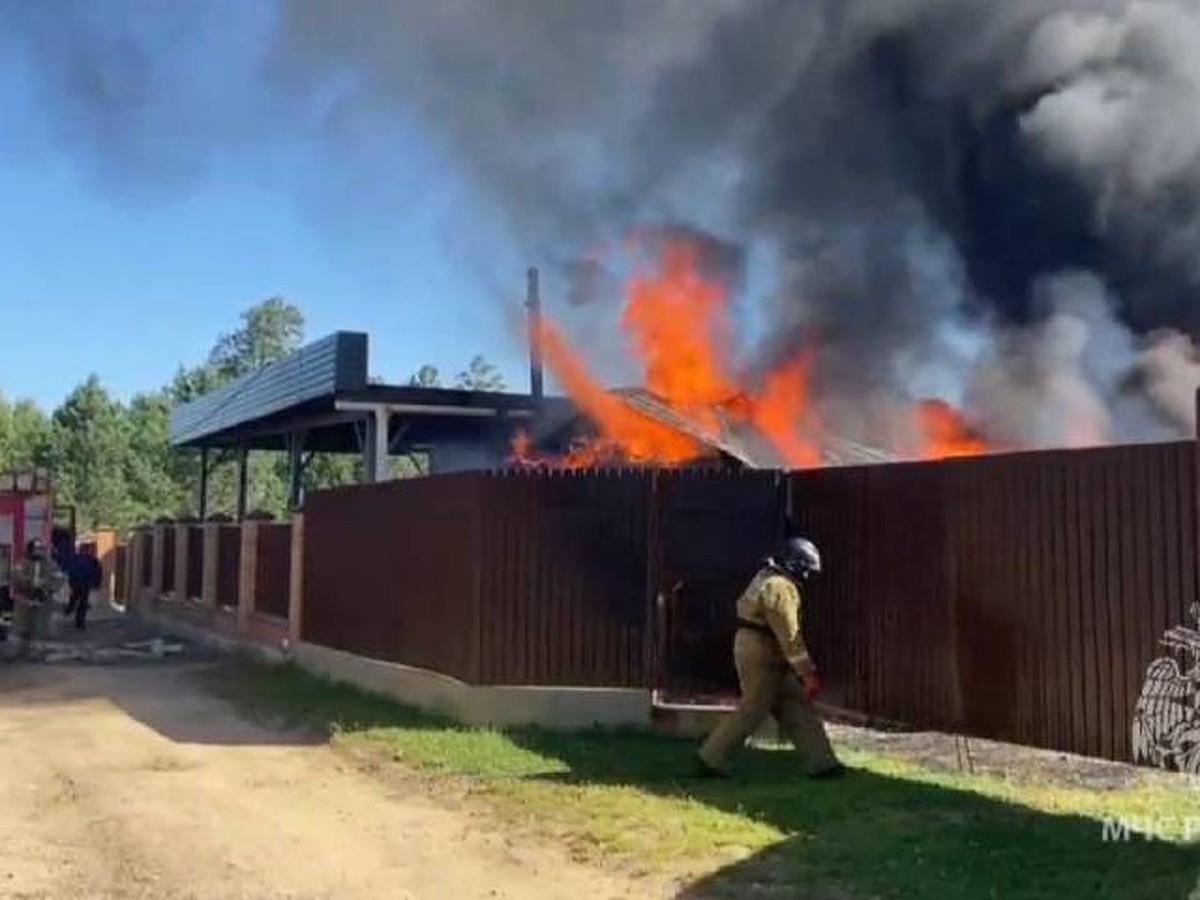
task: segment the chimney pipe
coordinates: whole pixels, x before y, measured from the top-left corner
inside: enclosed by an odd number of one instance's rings
[[[527,273],[527,299],[530,363],[530,379],[531,396],[536,400],[543,399],[543,377],[542,356],[540,344],[541,326],[541,309],[539,287],[539,274],[537,268],[531,267]]]

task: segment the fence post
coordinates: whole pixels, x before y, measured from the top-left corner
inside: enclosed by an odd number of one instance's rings
[[[201,599],[203,604],[215,609],[218,605],[219,545],[220,523],[206,522],[202,525],[203,545],[203,565]]]
[[[241,542],[238,581],[238,625],[240,630],[247,631],[249,620],[256,608],[257,566],[257,556],[259,524],[252,520],[243,520],[240,525],[240,536]]]
[[[113,597],[113,585],[115,561],[116,533],[111,529],[105,528],[94,531],[95,549],[95,555],[101,566],[102,574],[102,584],[95,599],[107,604],[111,604]]]
[[[290,556],[288,631],[290,642],[295,643],[301,640],[303,612],[303,584],[304,538],[305,534],[304,521],[304,513],[295,510],[292,515],[291,525],[292,533]]]

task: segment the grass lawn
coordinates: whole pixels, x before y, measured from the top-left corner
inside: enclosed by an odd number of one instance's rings
[[[295,668],[245,663],[221,674],[218,687],[252,713],[329,730],[334,744],[373,760],[396,761],[397,771],[467,784],[511,824],[566,840],[576,852],[610,863],[655,873],[694,873],[683,897],[744,897],[752,883],[760,896],[818,896],[848,898],[1186,898],[1200,883],[1200,843],[1184,841],[1183,820],[1194,816],[1200,841],[1200,790],[1152,776],[1126,789],[1097,790],[928,770],[895,758],[838,748],[851,773],[836,782],[811,782],[795,777],[788,751],[750,748],[739,758],[736,776],[728,781],[710,782],[691,778],[693,742],[637,732],[551,733],[535,729],[502,731],[466,728],[358,690],[316,679]],[[1102,820],[1119,817],[1162,817],[1173,839],[1103,841]]]

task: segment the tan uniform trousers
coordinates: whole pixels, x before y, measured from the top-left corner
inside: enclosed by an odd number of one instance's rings
[[[48,640],[50,630],[49,621],[51,612],[49,603],[32,603],[24,599],[17,599],[14,604],[11,635],[10,639],[18,650],[26,650],[31,643]]]
[[[835,766],[837,762],[822,722],[805,699],[803,684],[781,659],[771,637],[741,628],[734,640],[734,658],[741,694],[737,708],[720,722],[700,748],[700,757],[710,767],[723,771],[731,753],[743,746],[769,716],[776,718],[781,736],[789,740],[800,757],[805,774],[814,774]]]

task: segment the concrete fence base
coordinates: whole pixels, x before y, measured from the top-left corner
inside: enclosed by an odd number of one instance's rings
[[[400,664],[371,659],[314,644],[296,643],[292,649],[295,660],[306,671],[382,694],[409,705],[446,715],[467,725],[504,727],[536,724],[550,729],[573,730],[600,727],[650,727],[651,721],[652,694],[649,690],[534,686],[474,686],[442,674]]]
[[[286,642],[288,626],[283,620],[257,622],[257,628],[238,629],[235,616],[228,616],[230,623],[218,623],[216,616],[202,621],[182,611],[165,608],[142,616],[156,626],[192,642],[227,652],[248,652],[268,662],[277,663],[291,659],[309,673],[374,692],[410,706],[445,715],[465,725],[501,727],[532,725],[561,730],[576,730],[603,727],[650,727],[652,723],[652,695],[649,690],[531,686],[474,686],[439,673],[400,664],[376,660],[314,644]]]

